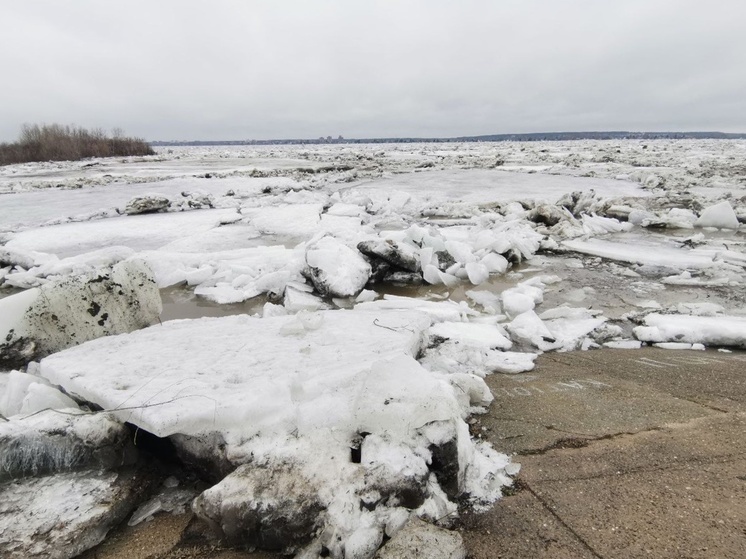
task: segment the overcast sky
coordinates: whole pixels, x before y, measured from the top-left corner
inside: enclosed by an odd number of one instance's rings
[[[713,130],[746,133],[746,2],[742,0],[305,0],[0,0],[0,141],[14,141],[23,123],[58,123],[110,129],[115,127],[150,140],[229,139],[413,136],[449,136],[542,131],[614,130]]]

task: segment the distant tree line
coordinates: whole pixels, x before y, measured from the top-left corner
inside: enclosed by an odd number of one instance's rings
[[[714,132],[666,132],[592,131],[590,132],[551,132],[512,134],[502,134],[475,136],[464,136],[448,138],[428,137],[366,138],[353,139],[340,137],[336,138],[300,139],[252,140],[205,140],[183,141],[155,141],[150,144],[154,146],[217,146],[240,145],[276,145],[297,144],[301,145],[332,144],[367,144],[390,143],[434,143],[467,142],[540,141],[595,140],[611,140],[634,139],[646,140],[663,139],[746,139],[746,134]]]
[[[0,165],[40,161],[71,161],[94,157],[155,155],[155,153],[149,143],[142,139],[124,136],[121,130],[115,129],[110,135],[101,129],[90,130],[80,127],[55,124],[43,125],[23,125],[17,143],[0,143]]]

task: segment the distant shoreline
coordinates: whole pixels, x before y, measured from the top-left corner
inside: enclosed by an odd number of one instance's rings
[[[605,131],[603,132],[550,132],[511,134],[499,134],[475,136],[464,136],[447,138],[437,137],[417,138],[413,137],[381,138],[332,138],[256,140],[225,140],[153,141],[149,144],[157,147],[178,146],[278,145],[313,145],[336,144],[419,143],[491,142],[520,141],[557,141],[580,140],[647,140],[670,139],[746,139],[746,133],[700,132],[641,132],[619,131]]]

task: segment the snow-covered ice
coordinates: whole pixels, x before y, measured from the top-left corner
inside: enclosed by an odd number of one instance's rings
[[[581,178],[541,174],[533,175],[499,170],[477,169],[455,170],[450,169],[401,175],[374,181],[355,188],[355,195],[363,194],[371,199],[376,210],[394,212],[420,212],[423,207],[430,211],[468,211],[470,207],[530,199],[546,200],[553,203],[568,192],[594,189],[608,193],[609,197],[642,196],[648,195],[635,183],[610,179]]]
[[[110,219],[61,224],[31,229],[14,234],[6,246],[13,249],[54,254],[61,258],[77,255],[110,246],[125,246],[140,251],[162,248],[172,241],[181,241],[186,236],[196,237],[217,227],[222,223],[230,222],[240,217],[234,209],[226,210],[209,210],[189,212],[115,217]]]
[[[639,326],[634,329],[635,336],[641,341],[652,342],[681,342],[689,344],[698,344],[746,348],[746,317],[740,316],[719,316],[709,317],[677,314],[663,315],[655,313],[645,316],[644,326]]]
[[[424,331],[431,323],[425,315],[415,312],[326,311],[318,314],[318,324],[294,315],[260,319],[244,316],[169,322],[125,335],[105,338],[52,355],[41,362],[40,374],[71,393],[115,412],[119,417],[161,437],[177,433],[194,435],[236,429],[237,442],[259,433],[307,431],[329,426],[344,427],[350,433],[355,431],[352,406],[372,363],[402,355],[416,355]],[[119,356],[115,364],[109,357],[113,354]]]
[[[358,251],[331,237],[325,236],[309,245],[306,250],[305,261],[308,268],[308,274],[316,290],[323,296],[340,297],[355,297],[361,292],[367,283],[371,273],[371,267]]]
[[[429,334],[454,341],[463,345],[488,349],[500,349],[505,350],[509,349],[512,345],[511,341],[505,336],[504,330],[493,325],[476,323],[452,322],[444,322],[431,326]]]
[[[427,371],[415,360],[432,320],[424,312],[384,310],[340,310],[266,318],[237,317],[176,321],[123,335],[105,338],[52,355],[40,363],[40,374],[82,400],[93,402],[120,418],[159,436],[173,435],[206,436],[218,431],[226,442],[226,456],[232,463],[291,464],[312,481],[322,508],[328,510],[329,527],[349,535],[357,522],[341,501],[373,489],[395,492],[404,469],[415,468],[423,488],[433,484],[427,481],[429,446],[455,439],[458,450],[457,492],[467,491],[473,499],[491,501],[510,479],[500,472],[509,460],[472,443],[464,418],[470,406],[484,404],[484,390],[475,390],[473,399],[460,404],[456,393],[464,388],[441,373]],[[359,433],[367,433],[362,447],[363,467],[351,466],[345,458]],[[492,347],[510,342],[478,327],[464,335]],[[228,480],[211,491],[233,492]],[[371,470],[379,481],[360,484]],[[382,448],[365,461],[375,440]],[[325,448],[325,453],[309,453],[311,448]],[[349,484],[350,491],[339,492],[340,484]],[[329,462],[330,456],[338,456],[338,462]]]
[[[639,265],[645,265],[663,267],[679,270],[711,268],[718,265],[731,263],[741,266],[745,264],[741,260],[744,254],[731,251],[724,246],[719,250],[700,248],[691,249],[668,246],[660,243],[640,241],[634,244],[597,239],[573,240],[563,242],[563,246],[576,252]]]

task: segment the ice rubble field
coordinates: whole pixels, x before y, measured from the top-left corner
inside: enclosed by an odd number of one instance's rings
[[[288,463],[316,484],[325,515],[322,534],[342,544],[330,548],[334,556],[369,556],[409,513],[392,500],[370,510],[351,505],[369,492],[413,478],[428,488],[416,514],[434,521],[454,513],[457,507],[428,469],[432,446],[457,441],[458,492],[480,506],[494,501],[517,468],[504,456],[469,437],[467,415],[484,411],[493,399],[482,377],[493,373],[514,374],[530,370],[538,353],[604,347],[639,347],[642,342],[677,348],[746,347],[743,276],[746,259],[741,222],[746,220],[746,141],[629,141],[544,143],[357,145],[161,149],[158,156],[140,159],[16,165],[0,169],[0,285],[14,293],[132,259],[147,264],[160,288],[183,285],[215,306],[267,298],[261,314],[167,322],[127,334],[101,338],[55,353],[28,370],[34,375],[0,374],[2,415],[72,405],[53,385],[82,402],[90,402],[158,436],[222,434],[229,462],[281,469]],[[129,215],[128,204],[135,197],[169,200],[165,211]],[[19,305],[11,297],[0,300],[0,334],[12,329]],[[236,480],[230,476],[210,491],[230,497]],[[348,461],[354,440],[360,443],[361,464]]]

